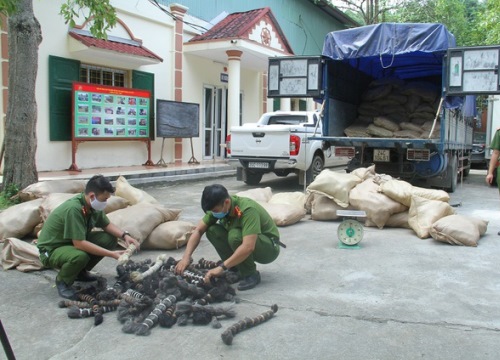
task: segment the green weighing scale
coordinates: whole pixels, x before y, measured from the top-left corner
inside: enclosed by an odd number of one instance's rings
[[[365,211],[349,210],[337,210],[336,215],[343,218],[343,221],[338,225],[337,234],[339,241],[339,248],[346,249],[360,249],[359,244],[363,237],[364,233],[363,224],[356,219],[365,218],[367,217]]]

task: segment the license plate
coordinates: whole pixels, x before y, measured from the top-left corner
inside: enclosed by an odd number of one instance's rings
[[[390,150],[382,149],[374,149],[373,160],[375,162],[389,162],[390,160]]]
[[[265,162],[249,162],[248,165],[249,168],[255,168],[268,169],[269,167],[269,163]]]

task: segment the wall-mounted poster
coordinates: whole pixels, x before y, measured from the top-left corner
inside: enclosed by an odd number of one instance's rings
[[[150,103],[150,92],[145,90],[133,89],[75,82],[73,86],[73,137],[79,140],[110,140],[118,138],[149,138],[150,134],[149,109]]]

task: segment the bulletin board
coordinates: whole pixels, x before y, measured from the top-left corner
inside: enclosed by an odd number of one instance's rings
[[[148,149],[148,159],[144,165],[152,165],[151,156],[150,125],[149,115],[151,98],[150,92],[146,90],[126,88],[74,82],[72,89],[73,100],[72,113],[72,144],[73,158],[70,170],[79,170],[76,164],[76,153],[79,143],[90,141],[131,141],[135,140],[145,142]]]
[[[184,138],[199,137],[199,104],[195,103],[181,102],[157,99],[157,109],[156,114],[157,118],[156,129],[158,137],[169,138]]]

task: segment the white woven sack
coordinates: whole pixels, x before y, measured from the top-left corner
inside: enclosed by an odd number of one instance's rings
[[[451,215],[442,218],[435,222],[431,227],[429,231],[430,235],[436,240],[454,245],[460,245],[476,247],[480,236],[484,234],[487,228],[488,222],[477,218],[469,218],[462,215]]]
[[[306,212],[303,206],[299,206],[287,204],[277,204],[265,202],[259,202],[262,207],[268,212],[277,226],[285,226],[294,224],[301,220],[305,216]]]
[[[273,194],[272,195],[272,190],[269,186],[265,188],[259,188],[251,189],[243,191],[236,193],[236,196],[249,198],[259,202],[267,202],[272,198]]]
[[[184,221],[175,220],[171,221],[165,222],[157,226],[145,240],[141,246],[141,249],[161,249],[165,250],[178,249],[186,244],[190,237],[196,227],[193,223]]]
[[[426,199],[418,196],[412,196],[411,203],[409,210],[409,215],[408,222],[410,226],[414,231],[418,237],[423,239],[430,237],[429,230],[434,223],[443,217],[456,214],[454,210],[448,203],[437,200]]]
[[[115,190],[115,195],[123,198],[129,201],[130,204],[133,205],[140,203],[146,203],[157,204],[158,202],[156,199],[143,190],[136,188],[129,184],[127,180],[123,176],[119,176],[116,181]]]
[[[0,239],[3,239],[11,237],[20,239],[32,232],[35,226],[41,222],[41,219],[39,211],[39,207],[43,200],[40,199],[33,200],[14,205],[6,209],[0,213]]]
[[[392,199],[410,208],[411,203],[411,199],[413,186],[409,183],[405,181],[401,180],[393,179],[389,180],[381,183],[379,189],[382,193],[386,195]]]
[[[27,201],[42,197],[51,193],[79,193],[83,192],[86,186],[87,182],[86,180],[51,180],[49,181],[44,181],[29,185],[29,186],[19,192],[19,196],[22,201]]]
[[[121,229],[129,231],[131,235],[141,243],[143,242],[158,225],[167,221],[177,220],[181,211],[178,209],[169,209],[157,204],[140,203],[109,213],[108,217],[110,221]],[[126,247],[125,243],[121,238],[118,242],[121,246]]]
[[[409,208],[398,202],[393,200],[382,193],[378,192],[379,187],[372,179],[368,179],[363,182],[352,189],[349,195],[351,206],[358,210],[362,210],[366,212],[367,218],[377,225],[378,228],[382,229],[385,225],[391,215],[405,211]]]
[[[36,246],[27,242],[13,237],[11,237],[4,240],[2,249],[0,255],[0,260],[3,270],[6,270],[15,268],[20,271],[23,272],[42,270],[44,267],[39,258],[39,252]]]
[[[306,196],[303,192],[295,191],[297,192],[285,192],[274,194],[268,202],[274,204],[287,204],[299,206],[303,207],[305,206]]]
[[[412,195],[415,196],[419,196],[428,199],[433,200],[437,200],[445,202],[449,202],[450,198],[449,194],[445,191],[444,190],[432,189],[428,189],[420,187],[413,186],[412,191]]]
[[[321,172],[307,188],[308,192],[321,194],[329,197],[335,201],[339,205],[344,208],[349,207],[349,193],[351,189],[361,182],[360,178],[354,174],[337,172],[327,169],[326,169]]]
[[[337,210],[343,210],[347,209],[340,206],[327,196],[316,194],[312,202],[311,209],[311,220],[322,221],[334,220],[338,219]],[[349,209],[350,207],[346,208]]]

